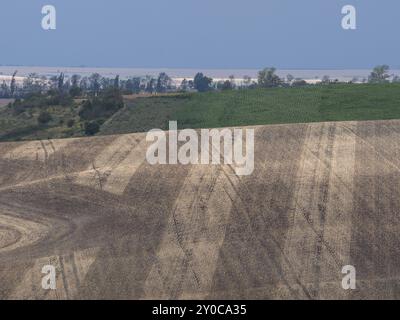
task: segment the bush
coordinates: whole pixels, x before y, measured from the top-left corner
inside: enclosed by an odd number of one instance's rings
[[[75,121],[74,119],[69,119],[67,122],[67,126],[70,128],[74,125]]]
[[[37,119],[39,124],[45,124],[52,120],[51,114],[46,111],[43,111],[39,113],[38,119]]]
[[[95,121],[91,121],[89,122],[85,122],[84,128],[86,136],[87,135],[92,135],[96,134],[99,130],[100,129],[100,125]]]
[[[82,89],[76,86],[74,86],[69,90],[69,94],[73,97],[79,97],[82,93]]]
[[[223,82],[218,84],[218,89],[223,90],[232,90],[234,87],[232,82],[228,80],[227,80]]]
[[[93,118],[93,106],[90,100],[85,100],[81,106],[78,115],[79,113],[79,117],[83,120],[87,120],[91,118]]]
[[[14,103],[12,108],[12,112],[14,116],[16,116],[20,115],[20,114],[25,112],[26,109],[25,106],[19,103]]]
[[[90,100],[86,100],[81,106],[79,111],[79,115],[82,120],[90,121],[91,120],[97,120],[101,118],[108,118],[124,106],[122,94],[117,90],[112,88],[104,91],[97,97]]]
[[[305,80],[299,79],[292,82],[292,84],[293,87],[298,87],[307,86],[307,82]]]

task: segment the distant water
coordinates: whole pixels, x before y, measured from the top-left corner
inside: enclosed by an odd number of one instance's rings
[[[118,74],[122,80],[132,76],[143,76],[147,75],[156,76],[161,72],[165,72],[174,79],[193,78],[197,72],[201,72],[210,77],[217,79],[227,79],[230,75],[234,75],[236,79],[241,79],[245,76],[249,76],[256,79],[259,69],[190,69],[156,68],[109,68],[75,67],[40,67],[18,66],[0,66],[0,75],[11,75],[15,70],[19,71],[17,75],[23,77],[35,72],[40,75],[51,76],[56,75],[62,72],[69,76],[73,74],[78,74],[82,76],[88,76],[93,73],[98,73],[106,77],[114,77]],[[360,80],[368,77],[371,71],[366,69],[343,70],[331,69],[306,70],[296,69],[278,69],[277,74],[281,77],[286,77],[289,73],[296,78],[308,80],[313,80],[320,79],[326,75],[333,79],[337,79],[340,81],[349,81],[356,77]],[[392,74],[400,75],[400,70],[391,70]]]

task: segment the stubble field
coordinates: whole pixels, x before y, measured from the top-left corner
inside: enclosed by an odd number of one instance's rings
[[[313,299],[400,299],[400,120],[361,122],[341,122],[261,126],[255,127],[255,167],[253,175],[238,177],[229,165],[149,165],[145,159],[147,144],[143,133],[58,140],[0,143],[0,299]],[[57,290],[45,290],[41,288],[42,266],[52,264],[57,269]],[[354,265],[357,271],[357,290],[342,290],[342,268],[346,265]]]

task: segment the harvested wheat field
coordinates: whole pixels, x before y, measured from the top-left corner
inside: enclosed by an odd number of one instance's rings
[[[255,127],[255,169],[251,176],[236,176],[227,165],[149,165],[145,159],[146,143],[144,134],[133,134],[60,140],[5,143],[0,144],[0,299],[310,299],[400,299],[400,120],[369,122],[344,122],[264,126]],[[45,290],[41,288],[42,266],[52,264],[57,269],[57,290]],[[342,290],[342,266],[354,265],[357,271],[357,290]]]

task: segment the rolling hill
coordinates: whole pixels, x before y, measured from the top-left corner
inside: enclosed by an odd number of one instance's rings
[[[56,140],[0,143],[0,299],[189,299],[295,299],[398,299],[400,295],[399,285],[400,227],[400,120],[359,122],[328,122],[303,124],[255,126],[255,167],[253,175],[237,177],[229,165],[150,165],[145,161],[146,142],[142,133]],[[41,288],[42,267],[50,263],[57,269],[57,290],[46,291]],[[346,265],[355,265],[357,272],[357,290],[342,290],[342,269]]]

